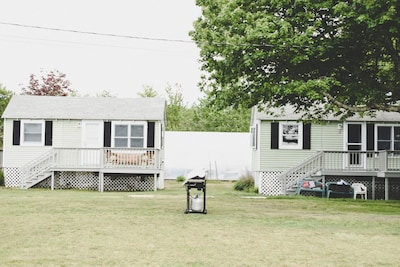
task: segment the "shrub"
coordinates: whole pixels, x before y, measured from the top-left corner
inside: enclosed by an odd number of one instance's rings
[[[5,185],[4,180],[4,174],[2,169],[0,169],[0,186],[4,186]]]
[[[254,178],[250,175],[252,174],[245,174],[247,175],[242,175],[239,180],[235,183],[234,188],[235,190],[239,191],[252,192],[256,192],[256,190],[254,187]]]
[[[183,176],[178,176],[176,179],[177,182],[184,182],[185,181],[185,177]]]

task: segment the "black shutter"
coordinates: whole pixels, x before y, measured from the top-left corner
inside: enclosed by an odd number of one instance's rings
[[[51,121],[45,121],[45,146],[52,146],[52,139],[53,135],[52,132],[53,126],[52,128],[53,122]]]
[[[375,150],[374,141],[374,131],[375,129],[374,124],[367,124],[367,151],[373,151]]]
[[[111,147],[111,122],[104,122],[104,147]]]
[[[152,148],[154,147],[155,129],[155,122],[148,122],[147,139],[147,146],[148,148]]]
[[[271,149],[279,149],[279,123],[273,122],[271,122]]]
[[[308,124],[303,124],[303,149],[311,149],[311,123],[306,123]]]
[[[21,122],[19,121],[13,121],[13,145],[20,145],[20,126]]]

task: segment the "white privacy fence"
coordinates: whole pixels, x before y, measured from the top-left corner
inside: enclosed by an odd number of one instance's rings
[[[251,161],[251,154],[250,137],[249,133],[205,132],[179,132],[167,131],[165,138],[165,179],[174,179],[180,175],[184,176],[193,169],[204,169],[209,172],[208,179],[231,180],[235,180],[247,171],[250,171]]]

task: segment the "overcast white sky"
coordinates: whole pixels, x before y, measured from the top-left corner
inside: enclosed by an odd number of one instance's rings
[[[81,95],[95,95],[105,90],[119,97],[138,97],[137,93],[142,92],[144,84],[151,86],[164,97],[167,84],[181,84],[185,102],[191,103],[202,96],[197,86],[200,79],[199,50],[194,43],[155,41],[130,38],[122,38],[29,28],[0,24],[0,83],[9,90],[20,93],[22,85],[28,85],[30,74],[41,75],[41,69],[46,73],[54,69],[66,74],[73,87]],[[34,0],[0,0],[0,22],[100,33],[162,39],[191,41],[188,32],[193,29],[192,23],[200,16],[200,9],[195,4],[195,0]]]

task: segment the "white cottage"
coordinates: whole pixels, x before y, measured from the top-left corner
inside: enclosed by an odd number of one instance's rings
[[[290,107],[286,107],[272,112],[273,113],[260,112],[257,108],[253,108],[251,117],[252,155],[252,170],[260,193],[267,195],[284,195],[289,194],[299,187],[299,181],[306,180],[321,181],[325,183],[343,180],[350,184],[358,182],[367,185],[369,198],[380,199],[400,199],[400,113],[390,112],[377,112],[375,117],[352,117],[343,122],[337,117],[331,116],[322,123],[308,123],[301,120],[301,114],[296,114]],[[318,190],[310,191],[315,194]]]
[[[41,96],[27,96],[17,95],[12,98],[3,114],[4,124],[4,135],[3,146],[4,156],[3,167],[6,187],[18,187],[22,188],[45,187],[56,189],[74,188],[104,191],[136,191],[155,190],[163,186],[164,138],[166,101],[160,98],[143,98],[131,99],[109,98],[71,97]]]

